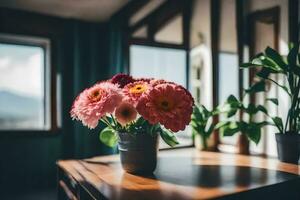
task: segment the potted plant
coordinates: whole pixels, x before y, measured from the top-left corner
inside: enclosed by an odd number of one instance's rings
[[[244,103],[243,101],[244,97],[240,102],[234,95],[230,95],[223,106],[223,111],[224,109],[226,115],[226,119],[222,121],[218,124],[216,128],[218,128],[223,136],[232,136],[237,133],[241,133],[239,140],[238,153],[247,155],[250,154],[249,149],[249,144],[248,140],[252,141],[256,144],[258,144],[260,140],[261,136],[261,130],[264,126],[270,123],[266,121],[262,121],[258,122],[256,119],[256,115],[259,113],[267,113],[266,108],[262,105],[256,105],[252,103]],[[258,82],[245,91],[245,95],[248,94],[252,94],[264,91],[264,82]]]
[[[195,143],[196,147],[200,149],[201,150],[211,150],[212,145],[208,144],[211,138],[210,137],[214,130],[215,130],[216,124],[213,123],[213,117],[218,115],[219,111],[216,109],[212,110],[208,110],[204,105],[198,105],[200,106],[195,105],[193,110],[192,119],[190,124],[192,128],[192,132],[195,142],[197,138],[198,139],[200,140],[200,144]]]
[[[251,62],[242,64],[242,67],[246,68],[253,67],[259,69],[259,72],[255,75],[265,82],[269,82],[273,84],[284,91],[287,95],[289,99],[289,107],[287,115],[284,123],[281,116],[272,117],[273,122],[278,129],[278,133],[276,135],[277,147],[279,159],[284,162],[298,163],[300,152],[300,137],[299,133],[300,127],[300,100],[299,96],[300,84],[300,67],[299,44],[295,45],[292,45],[288,54],[287,58],[281,56],[278,52],[271,48],[267,47],[264,52],[255,57]],[[284,78],[287,84],[282,84],[273,77],[274,73],[275,75],[280,74]],[[278,104],[278,99],[273,99],[274,103]]]
[[[190,123],[194,102],[190,93],[183,87],[177,84],[163,80],[145,79],[135,79],[128,75],[122,74],[118,74],[109,80],[97,83],[91,87],[81,92],[74,102],[71,111],[71,117],[82,122],[86,126],[92,129],[97,127],[99,121],[103,122],[107,127],[100,132],[100,140],[105,144],[109,146],[113,146],[118,143],[121,161],[124,170],[130,173],[136,173],[140,174],[151,173],[156,169],[158,143],[157,139],[159,135],[169,146],[174,146],[179,143],[173,133],[183,129]]]

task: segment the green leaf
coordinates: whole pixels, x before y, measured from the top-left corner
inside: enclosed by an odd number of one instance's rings
[[[212,115],[211,112],[208,111],[204,105],[200,105],[199,107],[200,113],[202,113],[206,119],[207,118],[210,117]]]
[[[261,136],[261,128],[254,123],[249,123],[247,129],[246,134],[249,139],[250,140],[254,142],[256,144],[258,144],[260,140]]]
[[[256,58],[255,58],[251,61],[252,65],[261,66],[263,66],[263,64],[260,58],[260,57]]]
[[[240,128],[238,123],[234,122],[231,122],[227,124],[220,129],[222,134],[224,135],[222,136],[231,136],[240,131]]]
[[[110,147],[114,147],[116,144],[118,140],[118,139],[117,135],[116,135],[114,130],[109,127],[107,127],[103,129],[100,133],[99,138],[101,142]]]
[[[239,101],[234,95],[231,95],[227,98],[227,102],[230,104],[239,103]]]
[[[192,118],[198,121],[203,121],[204,119],[202,113],[201,114],[200,110],[198,106],[194,106],[193,111]]]
[[[281,118],[279,117],[272,117],[272,119],[274,123],[280,132],[283,133],[283,123]]]
[[[246,93],[256,93],[265,91],[265,81],[260,81],[254,84],[248,89],[245,90]]]
[[[256,77],[257,76],[263,79],[267,79],[271,73],[273,71],[267,68],[263,68],[258,72],[256,73]]]
[[[207,136],[205,137],[209,137],[211,134],[215,129],[215,125],[213,124],[211,124],[206,133],[207,133]]]
[[[160,124],[158,123],[156,124],[151,126],[150,129],[150,135],[153,136],[159,131],[160,131],[161,127],[160,129]]]
[[[259,58],[261,61],[263,67],[268,68],[272,70],[276,73],[284,72],[283,71],[273,60],[266,56],[260,56]]]
[[[142,126],[145,122],[144,118],[143,117],[139,117],[135,123],[135,126]]]
[[[265,54],[275,62],[282,70],[287,71],[288,66],[287,65],[280,54],[276,51],[270,47],[267,47],[265,50]]]
[[[249,63],[244,63],[239,66],[242,68],[252,68],[257,67],[262,65],[258,65],[251,62],[247,62]]]
[[[278,106],[279,103],[277,98],[268,98],[265,100],[270,101],[276,105]]]
[[[161,129],[160,134],[161,137],[164,141],[166,143],[170,146],[173,147],[177,145],[178,144],[180,143],[178,142],[176,137],[175,137],[174,133],[172,133],[169,131],[165,129]]]
[[[290,93],[288,88],[285,86],[280,84],[273,80],[269,78],[266,79],[268,80],[275,84],[279,87],[283,89],[290,97],[291,95],[291,93]]]
[[[261,128],[267,125],[275,125],[272,123],[267,121],[264,121],[260,122],[256,122],[256,125]]]
[[[292,66],[292,67],[297,65],[297,56],[299,49],[299,44],[295,45],[294,45],[290,51],[287,57],[288,63],[288,64]]]
[[[229,121],[221,121],[217,123],[215,127],[215,129],[220,129],[224,127],[230,125],[228,124],[232,122]]]
[[[228,119],[229,118],[235,115],[236,114],[238,109],[236,108],[232,108],[234,109],[230,109],[227,114]]]
[[[262,112],[266,114],[267,115],[268,115],[268,111],[267,110],[264,106],[260,105],[259,104],[256,108],[257,110]]]
[[[244,110],[249,114],[254,114],[258,112],[256,111],[258,111],[256,107],[253,103],[249,103],[247,108]]]

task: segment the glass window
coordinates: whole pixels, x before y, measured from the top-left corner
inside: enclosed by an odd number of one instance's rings
[[[49,129],[49,116],[46,115],[49,111],[47,97],[47,87],[48,87],[46,75],[46,48],[42,45],[40,40],[27,39],[26,37],[14,37],[0,36],[0,130],[42,130]],[[44,40],[43,42],[49,42]]]
[[[221,105],[225,102],[229,95],[233,95],[238,98],[239,98],[239,79],[238,72],[239,68],[238,63],[238,55],[234,53],[220,52],[219,55],[219,80],[218,84],[219,90],[219,104],[222,104]],[[223,137],[221,138],[221,142],[225,144],[230,144],[235,145],[237,141],[238,135],[238,134],[233,135],[235,136],[229,137]],[[220,116],[220,120],[222,121],[224,116]]]
[[[186,56],[186,50],[164,48],[154,47],[135,45],[130,45],[130,74],[135,77],[155,78],[160,79],[165,79],[177,83],[186,87],[187,86],[186,73],[187,75]],[[178,132],[176,135],[179,141],[181,146],[186,146],[192,144],[192,140],[188,126],[185,131]],[[162,148],[168,147],[164,143],[160,143]]]

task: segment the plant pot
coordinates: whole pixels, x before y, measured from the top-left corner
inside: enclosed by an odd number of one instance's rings
[[[276,135],[277,149],[278,153],[278,157],[280,161],[289,163],[298,164],[300,155],[300,135],[296,133],[289,133],[283,134],[277,133]]]
[[[238,153],[244,155],[249,155],[250,153],[250,146],[249,141],[246,135],[244,134],[240,134],[238,138]]]
[[[136,174],[152,174],[156,167],[157,162],[158,140],[157,135],[153,136],[149,134],[145,133],[137,134],[136,135],[127,133],[118,133],[120,140],[119,138],[118,146],[120,154],[121,163],[124,170],[129,173]]]
[[[203,137],[202,137],[198,134],[196,134],[194,138],[194,142],[196,149],[200,150],[201,151],[215,151],[214,147],[215,145],[215,141],[212,133],[210,136],[211,137],[206,138],[206,144],[204,144]]]

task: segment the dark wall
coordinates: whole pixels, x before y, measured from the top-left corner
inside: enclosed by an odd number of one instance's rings
[[[108,24],[104,23],[90,23],[30,13],[26,12],[7,9],[0,9],[0,33],[5,33],[45,37],[51,39],[51,64],[55,74],[60,74],[62,78],[61,86],[62,90],[61,108],[62,112],[58,113],[62,118],[62,127],[57,130],[50,132],[26,132],[18,131],[0,132],[0,191],[18,191],[53,186],[55,185],[56,175],[55,161],[59,159],[74,158],[81,158],[110,153],[111,151],[100,143],[98,139],[98,135],[99,129],[93,131],[89,131],[78,122],[74,122],[70,119],[69,112],[72,102],[75,97],[81,90],[102,79],[106,79],[108,75]]]

